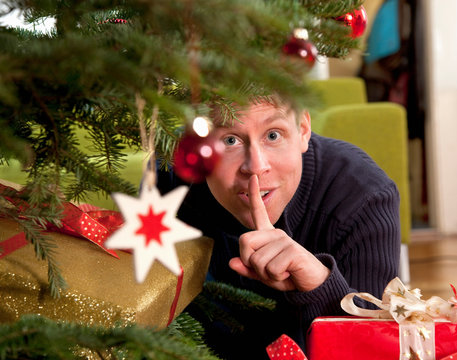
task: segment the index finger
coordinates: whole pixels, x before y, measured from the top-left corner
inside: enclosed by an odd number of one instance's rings
[[[259,184],[257,175],[252,175],[249,180],[248,189],[249,194],[250,210],[251,214],[256,230],[268,230],[274,228],[269,219],[268,214],[262,199],[260,192]]]

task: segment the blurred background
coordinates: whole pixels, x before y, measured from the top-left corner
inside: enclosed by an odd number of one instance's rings
[[[453,0],[432,1],[428,0],[365,0],[364,6],[368,15],[368,26],[363,38],[365,51],[354,52],[349,59],[341,60],[330,59],[326,65],[328,77],[351,76],[360,77],[365,81],[368,101],[387,101],[401,104],[407,111],[410,207],[412,228],[409,246],[410,286],[421,288],[425,298],[435,294],[448,299],[452,294],[449,283],[457,284],[457,130],[457,73],[455,69],[457,62],[457,2]]]
[[[365,51],[354,52],[349,59],[339,60],[330,59],[328,63],[328,73],[329,77],[346,76],[357,76],[365,79],[368,101],[391,101],[403,105],[407,111],[409,147],[411,210],[413,228],[432,228],[442,234],[457,234],[457,162],[454,157],[457,147],[455,136],[457,132],[457,124],[454,120],[457,114],[457,74],[454,69],[457,63],[457,25],[456,21],[457,9],[457,2],[450,0],[436,2],[424,0],[365,0],[364,6],[368,15],[368,25],[364,37]]]

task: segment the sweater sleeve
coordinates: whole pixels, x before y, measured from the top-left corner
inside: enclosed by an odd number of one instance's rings
[[[350,292],[368,292],[379,298],[388,282],[397,275],[398,270],[400,242],[399,195],[396,186],[392,185],[385,190],[378,192],[366,199],[363,205],[359,207],[357,211],[349,216],[342,222],[335,226],[334,236],[335,240],[331,253],[314,254],[318,259],[331,270],[331,274],[325,282],[317,288],[308,292],[293,291],[285,293],[287,301],[301,308],[304,323],[309,324],[315,317],[322,316],[343,314],[340,304],[341,299]]]

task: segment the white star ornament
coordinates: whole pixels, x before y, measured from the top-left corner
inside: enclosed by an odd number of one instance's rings
[[[181,269],[174,244],[178,242],[192,239],[202,236],[202,232],[177,219],[176,214],[188,190],[188,186],[181,186],[162,196],[155,186],[150,189],[146,187],[142,190],[139,199],[117,192],[112,195],[124,218],[125,222],[105,243],[106,247],[113,249],[133,249],[136,282],[142,283],[145,279],[151,266],[156,259],[177,276],[181,275]]]

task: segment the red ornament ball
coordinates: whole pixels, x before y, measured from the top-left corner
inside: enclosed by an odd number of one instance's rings
[[[199,183],[204,181],[206,177],[211,174],[217,163],[219,161],[223,145],[212,136],[202,137],[193,132],[188,132],[182,137],[174,154],[174,171],[181,179],[189,183]]]
[[[302,59],[309,67],[313,66],[316,60],[318,53],[316,48],[313,43],[308,40],[306,30],[297,29],[294,33],[289,39],[287,43],[283,45],[282,50],[284,54],[293,56]],[[303,35],[303,31],[305,35]]]
[[[352,29],[351,36],[352,38],[356,38],[362,36],[366,28],[367,22],[367,14],[364,7],[362,6],[358,9],[354,9],[354,11],[347,13],[336,18],[336,20],[344,22],[346,25]]]

